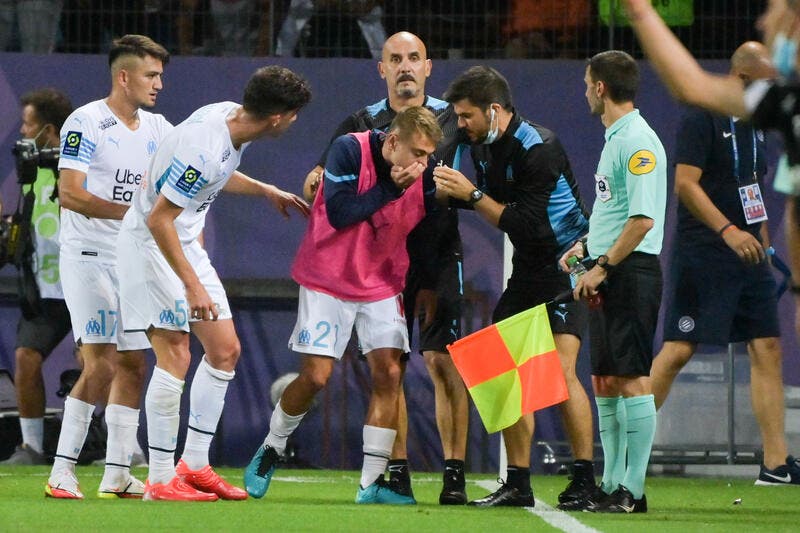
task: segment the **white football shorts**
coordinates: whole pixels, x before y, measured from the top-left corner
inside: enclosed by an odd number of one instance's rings
[[[299,353],[327,356],[341,360],[355,324],[360,350],[364,355],[377,348],[396,348],[405,352],[409,351],[408,331],[403,309],[402,295],[398,295],[374,302],[356,302],[342,300],[327,294],[300,286],[297,322],[288,344],[290,349]]]
[[[152,326],[163,329],[190,332],[190,323],[200,321],[191,317],[187,302],[183,283],[168,263],[154,241],[142,243],[122,230],[118,240],[118,271],[121,282],[120,296],[122,311],[126,318],[125,326],[128,331],[134,330],[145,331]],[[224,288],[205,251],[199,243],[196,241],[183,248],[183,252],[217,308],[219,320],[233,318]]]
[[[140,350],[151,348],[145,332],[125,332],[120,312],[119,285],[116,269],[113,264],[94,261],[84,261],[65,257],[62,253],[59,266],[62,286],[66,303],[70,314],[74,339],[84,344],[117,344],[117,351]]]

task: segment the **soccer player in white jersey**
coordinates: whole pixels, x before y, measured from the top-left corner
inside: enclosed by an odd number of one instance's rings
[[[301,198],[237,172],[242,153],[252,141],[266,136],[277,137],[289,128],[311,97],[307,82],[286,68],[271,66],[258,69],[247,84],[242,105],[232,102],[215,103],[198,109],[164,138],[122,224],[118,245],[122,308],[126,330],[146,331],[158,359],[145,397],[150,463],[144,498],[148,500],[204,501],[247,498],[247,492],[222,480],[209,466],[208,451],[222,411],[228,384],[233,378],[240,347],[225,291],[199,240],[208,208],[221,191],[266,197],[285,217],[291,207],[307,215],[310,208]],[[183,455],[175,467],[175,451],[178,432],[180,401],[190,360],[189,331],[196,335],[206,351],[193,377],[190,392],[190,417]]]
[[[56,456],[45,490],[46,495],[54,498],[83,499],[74,469],[84,443],[96,403],[108,400],[105,412],[108,434],[105,472],[98,491],[100,498],[133,498],[142,496],[145,485],[130,474],[131,457],[136,444],[140,402],[145,370],[144,350],[150,346],[144,333],[124,333],[119,312],[116,242],[121,221],[160,141],[171,126],[162,116],[140,109],[154,106],[162,84],[162,73],[169,56],[164,48],[147,37],[139,35],[127,35],[113,42],[109,55],[112,84],[110,96],[81,106],[68,117],[61,130],[61,143],[59,196],[61,204],[60,269],[64,295],[70,313],[75,340],[80,344],[84,365],[81,375],[66,400]]]

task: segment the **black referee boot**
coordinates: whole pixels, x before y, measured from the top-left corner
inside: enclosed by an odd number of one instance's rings
[[[595,481],[592,461],[578,460],[573,464],[570,482],[564,491],[559,494],[558,499],[558,509],[568,511],[582,510],[588,506],[591,497],[596,496],[597,487]]]
[[[626,513],[647,513],[647,500],[645,495],[643,494],[641,499],[636,499],[628,489],[620,484],[616,490],[602,500],[586,509],[590,512],[601,513],[615,513],[619,514]]]

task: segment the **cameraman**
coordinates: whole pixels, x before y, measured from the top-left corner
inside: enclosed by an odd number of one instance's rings
[[[71,330],[70,319],[61,288],[59,270],[59,204],[55,194],[57,186],[57,170],[60,128],[73,109],[69,98],[58,90],[47,88],[26,93],[21,99],[22,113],[21,140],[15,149],[18,165],[18,178],[24,195],[33,194],[33,205],[29,219],[21,222],[30,224],[30,237],[18,245],[27,247],[19,264],[21,318],[18,325],[15,354],[15,382],[23,443],[4,464],[48,464],[43,452],[45,397],[42,362]]]

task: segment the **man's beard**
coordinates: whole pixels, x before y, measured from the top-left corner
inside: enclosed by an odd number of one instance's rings
[[[411,74],[405,73],[399,76],[396,83],[397,85],[396,93],[398,97],[405,99],[413,98],[417,96],[419,91],[419,88],[414,77]]]
[[[401,87],[396,92],[397,96],[401,98],[408,99],[417,96],[418,91],[414,88],[408,87]]]

